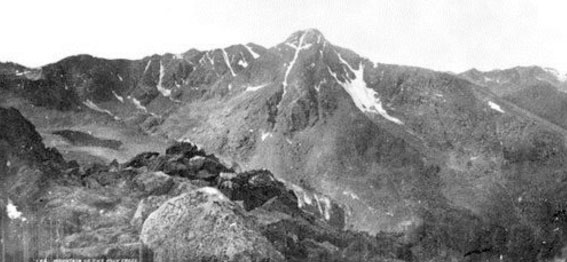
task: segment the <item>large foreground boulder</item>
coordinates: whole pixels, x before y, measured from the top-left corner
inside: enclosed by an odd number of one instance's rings
[[[245,219],[245,214],[241,207],[232,202],[217,189],[209,187],[204,187],[168,200],[149,216],[144,223],[140,237],[143,243],[151,248],[154,253],[155,262],[166,261],[284,261],[283,257],[257,229],[250,219]]]

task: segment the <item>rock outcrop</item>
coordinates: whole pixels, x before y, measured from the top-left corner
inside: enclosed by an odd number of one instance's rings
[[[166,154],[146,152],[122,164],[115,162],[105,165],[96,163],[85,166],[65,162],[55,150],[46,149],[31,124],[12,109],[9,113],[13,125],[28,127],[23,129],[5,128],[3,137],[15,137],[18,131],[22,136],[12,141],[0,140],[5,145],[30,145],[24,153],[13,151],[11,147],[3,147],[0,156],[4,182],[1,196],[8,196],[18,209],[21,217],[9,219],[2,228],[5,239],[11,243],[6,250],[8,262],[42,258],[134,258],[143,257],[159,261],[350,261],[340,255],[352,240],[359,239],[367,245],[374,246],[368,235],[343,231],[341,226],[334,225],[321,214],[302,209],[295,192],[266,170],[255,170],[239,173],[221,163],[217,157],[206,153],[189,143],[178,143],[169,148]],[[369,257],[398,258],[384,253],[372,253]],[[392,249],[394,255],[405,246],[403,244]],[[0,205],[5,208],[8,202],[0,200]],[[30,134],[31,140],[26,140],[25,134]],[[201,176],[205,171],[212,176]],[[393,237],[387,241],[398,241]]]
[[[153,250],[155,261],[263,261],[284,261],[283,257],[246,217],[244,210],[239,206],[232,202],[217,189],[209,187],[205,187],[194,191],[186,193],[167,201],[149,216],[144,223],[141,233],[141,240]]]

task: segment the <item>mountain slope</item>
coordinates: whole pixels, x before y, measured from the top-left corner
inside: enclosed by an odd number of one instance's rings
[[[496,94],[508,101],[563,128],[567,128],[567,120],[563,114],[567,100],[565,93],[567,86],[566,76],[553,69],[533,66],[531,67],[519,67],[503,70],[497,70],[485,72],[481,72],[477,70],[470,70],[458,75],[473,82],[486,87]]]
[[[18,99],[4,99],[3,103],[23,108],[24,115],[36,120],[38,112],[29,109],[29,103],[35,106],[56,105],[55,110],[70,115],[81,114],[81,121],[109,127],[135,127],[168,140],[187,140],[238,164],[242,169],[267,168],[294,189],[300,205],[313,205],[313,211],[332,224],[375,233],[387,231],[405,234],[417,257],[441,260],[441,250],[451,250],[448,255],[475,260],[499,259],[501,255],[511,261],[531,261],[539,257],[554,257],[565,243],[561,240],[567,228],[562,216],[566,196],[558,192],[564,184],[565,133],[560,124],[551,124],[540,115],[551,111],[545,107],[539,113],[511,101],[506,96],[515,94],[518,84],[487,89],[482,74],[472,72],[459,76],[418,68],[374,63],[349,50],[332,45],[317,29],[295,32],[285,42],[268,49],[251,44],[206,51],[191,50],[181,55],[157,55],[134,61],[101,59],[88,56],[71,57],[32,72],[21,75],[4,76],[1,91]],[[313,189],[320,194],[307,194],[301,188]],[[342,208],[333,207],[332,201],[338,202]],[[43,103],[44,97],[57,100]],[[514,72],[509,79],[517,79]],[[72,120],[67,126],[76,126]]]

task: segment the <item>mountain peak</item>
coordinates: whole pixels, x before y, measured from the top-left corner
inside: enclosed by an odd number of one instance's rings
[[[297,31],[292,34],[286,39],[285,43],[294,44],[295,44],[299,43],[302,38],[303,43],[310,44],[323,44],[327,41],[326,40],[323,34],[317,29],[316,29],[310,28],[312,29],[308,29]]]

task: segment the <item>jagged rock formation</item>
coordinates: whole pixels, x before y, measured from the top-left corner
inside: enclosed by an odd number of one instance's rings
[[[1,150],[3,180],[16,183],[3,183],[2,196],[17,206],[20,218],[2,218],[9,223],[2,227],[3,236],[10,244],[7,249],[7,261],[19,261],[34,258],[137,258],[142,255],[154,261],[192,261],[202,259],[241,261],[285,261],[325,261],[338,256],[352,239],[359,239],[363,245],[376,245],[368,235],[343,231],[329,223],[322,215],[302,210],[295,194],[266,170],[232,173],[232,169],[220,164],[214,155],[210,155],[188,143],[175,144],[166,150],[166,154],[144,153],[123,164],[100,165],[82,166],[65,162],[55,150],[45,148],[31,124],[22,117],[17,110],[0,108],[0,116],[10,116],[12,127],[2,126],[2,143],[8,143],[4,138],[22,134],[11,145],[21,149],[23,144],[29,147],[24,155],[5,149]],[[398,257],[395,250],[404,248],[403,244],[390,249],[395,253],[368,253],[374,257]],[[279,242],[290,238],[298,242],[290,246]],[[188,163],[183,167],[169,168],[170,163]],[[283,226],[297,228],[294,232],[281,231]],[[211,176],[200,177],[204,170]],[[173,219],[171,223],[165,223],[164,218]],[[396,241],[394,236],[383,239]],[[205,244],[210,248],[196,248]],[[51,154],[41,155],[45,150]],[[189,161],[198,157],[200,161]],[[25,127],[16,129],[12,126]],[[4,207],[8,202],[2,201]],[[350,261],[346,258],[339,261]]]

